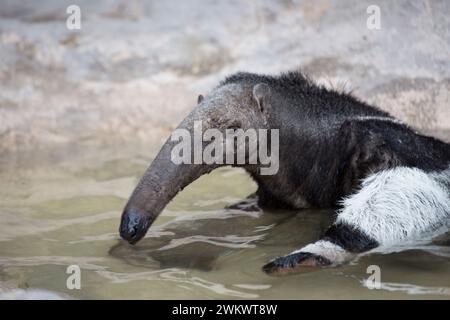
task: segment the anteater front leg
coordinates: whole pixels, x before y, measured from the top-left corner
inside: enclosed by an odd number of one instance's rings
[[[394,169],[384,170],[370,176],[363,181],[361,189],[356,193],[343,201],[344,208],[338,212],[337,219],[320,240],[304,247],[286,256],[277,258],[263,267],[264,271],[271,274],[283,274],[300,271],[309,267],[336,265],[347,262],[360,253],[366,252],[378,246],[390,246],[404,242],[408,240],[421,239],[427,236],[434,236],[447,230],[450,225],[450,192],[448,182],[448,171],[429,173],[413,168],[399,167]]]

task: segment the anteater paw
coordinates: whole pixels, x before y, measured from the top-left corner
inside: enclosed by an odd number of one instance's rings
[[[305,271],[311,271],[315,270],[319,267],[331,265],[331,261],[321,256],[306,252],[297,252],[281,257],[275,259],[262,267],[263,271],[271,275],[284,275],[292,273],[297,273]]]

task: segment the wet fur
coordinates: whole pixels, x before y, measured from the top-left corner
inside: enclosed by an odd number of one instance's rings
[[[358,100],[349,94],[342,93],[319,86],[299,72],[291,72],[278,77],[241,73],[229,77],[222,84],[238,83],[250,87],[265,82],[270,88],[270,96],[264,100],[269,128],[280,128],[280,170],[276,176],[262,176],[248,170],[258,185],[259,205],[263,206],[301,209],[305,203],[315,207],[341,207],[337,221],[331,226],[322,239],[290,254],[272,261],[262,268],[268,273],[281,274],[293,272],[300,267],[321,266],[345,262],[361,252],[365,252],[393,240],[401,241],[433,230],[436,225],[446,225],[450,217],[449,178],[447,173],[450,163],[450,145],[432,137],[422,135],[387,113]],[[388,185],[382,181],[387,176],[391,177],[393,185]]]
[[[258,185],[256,194],[259,206],[298,209],[309,207],[337,207],[337,219],[321,239],[286,256],[275,259],[264,267],[265,272],[281,274],[295,272],[298,268],[338,264],[378,246],[421,236],[424,231],[433,231],[438,226],[443,226],[449,221],[450,167],[450,145],[432,137],[422,135],[389,114],[357,99],[350,94],[336,91],[317,85],[299,72],[291,72],[277,76],[240,73],[230,76],[208,95],[199,97],[199,104],[178,127],[191,130],[195,120],[203,120],[208,127],[249,129],[253,128],[279,129],[279,171],[274,175],[260,175],[258,165],[240,165],[251,175]],[[140,181],[123,212],[120,230],[122,237],[132,244],[139,241],[152,223],[171,199],[188,184],[217,167],[204,165],[178,166],[168,161],[174,143],[168,140]],[[248,201],[240,207],[253,208],[253,201]]]
[[[268,111],[268,124],[270,128],[280,128],[280,172],[275,176],[261,176],[249,170],[259,187],[258,192],[260,205],[270,207],[300,208],[296,205],[297,198],[304,198],[306,202],[315,207],[332,207],[338,205],[338,201],[351,193],[360,183],[362,179],[375,172],[399,166],[415,167],[428,172],[446,169],[450,161],[450,146],[442,141],[419,134],[387,113],[365,103],[348,94],[341,93],[318,86],[299,72],[291,72],[277,77],[244,73],[239,73],[226,79],[222,84],[239,83],[244,86],[254,86],[260,83],[267,83],[271,89],[271,96],[265,101]]]

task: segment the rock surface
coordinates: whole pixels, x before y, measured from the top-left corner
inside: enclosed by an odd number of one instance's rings
[[[276,73],[300,68],[322,83],[342,83],[357,96],[391,112],[421,130],[450,130],[450,1],[376,1],[381,10],[381,30],[369,30],[366,26],[368,1],[237,1],[162,1],[110,0],[101,2],[85,0],[76,1],[81,9],[81,30],[67,30],[66,25],[66,9],[73,1],[0,0],[0,153],[45,147],[75,145],[87,143],[116,143],[136,140],[159,143],[166,139],[170,131],[195,105],[197,95],[208,91],[227,75],[237,71]]]

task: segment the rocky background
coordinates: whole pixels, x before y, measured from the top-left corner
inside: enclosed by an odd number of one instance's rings
[[[358,0],[334,1],[265,1],[235,0],[231,1],[193,0],[188,1],[86,0],[20,0],[0,0],[0,155],[24,150],[76,146],[85,144],[143,142],[157,145],[167,138],[171,129],[195,106],[197,95],[208,91],[227,75],[237,71],[274,73],[301,68],[322,83],[351,89],[353,94],[391,112],[419,129],[447,137],[446,130],[450,130],[450,1],[362,1]],[[66,26],[66,7],[76,3],[81,9],[81,30],[68,30]],[[366,25],[368,15],[366,10],[371,3],[381,8],[381,30],[369,30]]]

